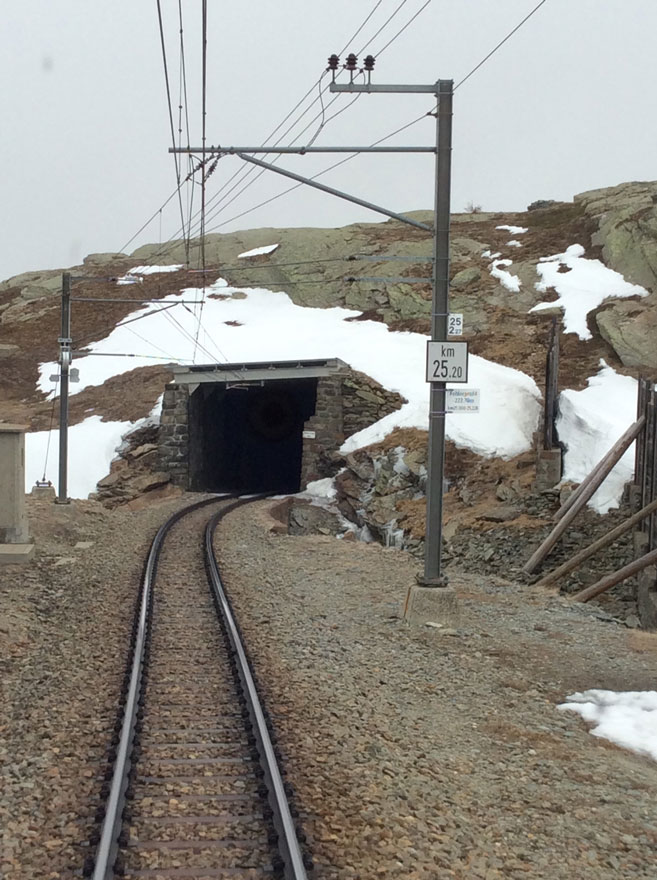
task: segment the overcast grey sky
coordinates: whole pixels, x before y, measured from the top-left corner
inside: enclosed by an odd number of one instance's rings
[[[25,270],[72,266],[90,252],[119,250],[175,189],[156,0],[97,2],[86,0],[4,0],[0,58],[3,180],[0,279]],[[577,192],[627,181],[657,179],[657,124],[652,97],[657,77],[657,3],[653,0],[550,0],[455,94],[452,208],[460,211],[471,201],[489,210],[521,210],[537,198],[569,199]],[[423,5],[426,0],[310,0],[209,0],[208,44],[207,135],[209,143],[260,144],[321,75],[330,52],[339,51],[376,6],[376,11],[350,47],[376,54]],[[378,58],[374,78],[378,82],[432,82],[439,78],[462,79],[539,1],[529,0],[434,0]],[[240,166],[238,158],[226,157],[208,182],[208,230],[227,231],[265,226],[338,226],[358,220],[379,220],[375,214],[305,188],[233,220],[238,215],[291,185],[277,175],[266,173],[230,204],[212,197]],[[432,207],[433,158],[360,156],[321,178],[327,183],[398,211]],[[316,144],[370,143],[432,108],[428,97],[364,95],[322,130]],[[191,140],[196,146],[201,139],[201,0],[182,0]],[[161,0],[176,126],[179,83],[178,0]],[[181,226],[176,199],[130,245],[169,239]],[[280,164],[310,176],[340,157],[285,157]],[[431,143],[435,132],[429,117],[399,136],[394,143]],[[353,100],[341,94],[326,112],[327,117]],[[303,129],[319,107],[316,103],[285,141]],[[371,38],[401,3],[403,7],[377,38]],[[316,122],[298,142],[304,142],[315,132]]]

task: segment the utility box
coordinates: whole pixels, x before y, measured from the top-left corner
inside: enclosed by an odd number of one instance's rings
[[[25,505],[25,426],[0,423],[0,564],[9,563],[17,563],[27,561],[33,555],[34,546],[30,540]]]

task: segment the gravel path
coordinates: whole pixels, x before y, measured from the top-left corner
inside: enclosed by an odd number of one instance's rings
[[[657,874],[657,764],[591,736],[578,716],[554,708],[569,693],[594,687],[624,690],[653,689],[657,635],[628,631],[594,607],[576,605],[523,586],[481,576],[452,575],[463,608],[461,626],[455,631],[410,628],[398,619],[398,610],[417,565],[402,552],[320,536],[292,537],[273,534],[264,504],[257,518],[247,509],[232,514],[221,527],[216,541],[228,588],[256,663],[261,687],[270,705],[317,867],[317,880],[384,877],[427,878],[547,878],[551,879],[654,878]]]

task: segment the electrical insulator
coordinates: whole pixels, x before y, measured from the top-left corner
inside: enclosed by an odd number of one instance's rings
[[[375,59],[373,55],[368,55],[364,60],[364,71],[371,72],[374,68],[375,63]]]
[[[327,70],[337,71],[339,63],[339,57],[335,54],[331,54],[328,59],[328,66]]]
[[[358,61],[356,54],[350,53],[347,57],[344,67],[349,71],[356,71],[357,67],[357,59]]]

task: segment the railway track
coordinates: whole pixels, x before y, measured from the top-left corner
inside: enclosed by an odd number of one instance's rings
[[[106,801],[96,817],[100,820],[95,858],[87,862],[83,873],[94,880],[109,880],[113,877],[200,880],[212,878],[306,880],[308,859],[301,850],[274,750],[238,629],[222,585],[212,547],[212,535],[219,519],[244,502],[226,497],[207,499],[176,513],[158,531],[146,562],[133,634],[132,659],[122,690],[123,711],[117,723],[111,756],[113,763],[105,788]],[[208,522],[207,504],[222,504]]]

